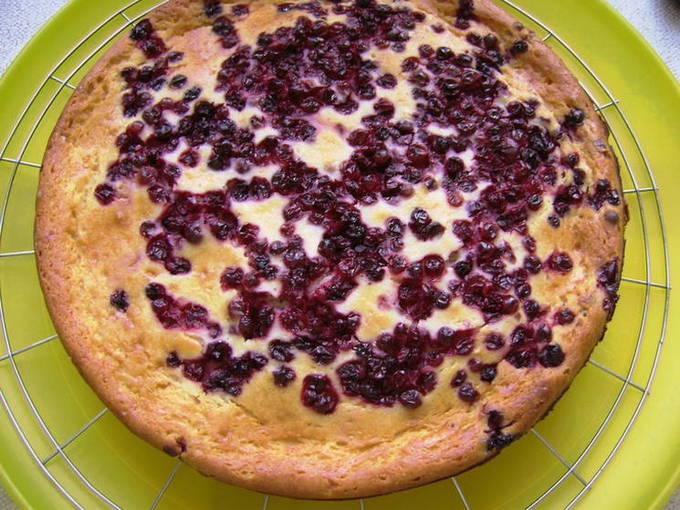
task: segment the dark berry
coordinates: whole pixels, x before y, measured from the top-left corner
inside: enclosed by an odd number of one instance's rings
[[[202,91],[200,87],[194,86],[187,90],[183,96],[186,101],[192,101],[199,97]]]
[[[423,267],[425,274],[432,277],[436,277],[441,276],[444,270],[444,260],[438,255],[427,255],[423,260]]]
[[[497,350],[501,348],[505,345],[505,341],[501,335],[495,333],[491,333],[486,337],[485,341],[485,345],[488,350]]]
[[[548,257],[547,263],[548,267],[554,271],[565,274],[571,271],[573,267],[573,263],[570,256],[564,252],[555,252]]]
[[[281,366],[273,371],[273,377],[275,385],[281,387],[285,387],[289,385],[296,377],[295,371],[291,368],[286,366]]]
[[[489,451],[501,449],[505,447],[514,441],[515,436],[510,434],[505,434],[499,431],[494,430],[489,436],[487,443],[487,450]]]
[[[415,408],[419,407],[422,403],[421,397],[420,393],[416,390],[411,389],[404,392],[399,395],[399,402],[404,406],[410,408]]]
[[[466,381],[467,377],[467,373],[463,370],[458,370],[454,376],[451,381],[451,386],[454,387],[459,387]]]
[[[129,300],[128,295],[126,291],[122,289],[116,289],[111,295],[109,300],[111,305],[118,310],[122,312],[126,312],[129,306]]]
[[[519,55],[528,51],[529,47],[528,43],[526,41],[522,40],[518,40],[513,43],[510,50],[513,55]]]
[[[293,360],[295,356],[292,351],[292,343],[280,340],[272,340],[269,345],[269,350],[270,356],[274,359],[278,361],[285,362],[289,362]]]
[[[111,185],[107,184],[101,184],[96,187],[94,192],[95,196],[99,203],[103,205],[107,205],[111,203],[115,198],[115,191]]]
[[[381,87],[388,89],[392,89],[396,86],[397,82],[396,78],[391,74],[385,74],[377,79],[376,83]]]
[[[559,325],[564,325],[570,324],[574,321],[575,317],[574,313],[570,309],[566,308],[561,308],[563,309],[558,310],[555,315],[555,319]]]
[[[573,128],[578,126],[584,122],[585,118],[585,114],[581,109],[577,108],[572,108],[566,115],[564,119],[564,125],[569,128]]]
[[[169,87],[175,89],[180,89],[184,87],[187,83],[187,77],[183,75],[179,74],[174,76],[173,76],[169,83]]]
[[[177,368],[181,365],[181,361],[175,351],[172,352],[167,355],[166,359],[166,363],[169,367],[173,368]]]
[[[447,60],[451,58],[453,54],[452,50],[450,48],[446,47],[439,47],[436,51],[436,58],[440,60]]]
[[[460,278],[464,278],[466,276],[471,272],[472,268],[471,264],[467,261],[463,260],[458,262],[454,265],[454,271]]]
[[[236,16],[244,16],[248,14],[249,12],[249,6],[245,4],[237,4],[231,7],[233,8],[231,9],[232,13]]]
[[[217,16],[223,12],[221,4],[219,0],[215,1],[216,0],[206,0],[204,6],[204,12],[207,17],[211,18]]]
[[[556,367],[560,365],[564,360],[565,356],[561,348],[558,344],[548,344],[539,354],[538,359],[542,366],[549,367]]]
[[[237,266],[230,266],[225,269],[221,276],[220,281],[223,290],[238,288],[242,282],[244,277],[244,273],[243,269]]]
[[[469,383],[463,383],[458,390],[458,394],[459,398],[465,402],[472,403],[476,401],[479,397],[479,392]]]
[[[326,375],[318,374],[309,374],[303,380],[302,393],[301,397],[304,405],[312,409],[319,414],[328,414],[332,413],[337,405],[339,398],[337,393],[333,387],[331,380]]]
[[[131,31],[130,38],[136,41],[144,40],[149,38],[153,32],[153,28],[150,21],[147,19],[143,19],[137,23]]]
[[[489,383],[493,381],[497,374],[497,369],[495,365],[485,365],[480,372],[480,379],[485,382]]]

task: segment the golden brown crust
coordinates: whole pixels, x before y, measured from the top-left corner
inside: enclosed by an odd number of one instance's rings
[[[103,305],[111,290],[124,281],[133,302],[158,270],[138,258],[144,249],[133,219],[159,212],[156,206],[132,198],[113,203],[103,215],[91,192],[117,154],[111,142],[127,123],[118,110],[121,65],[139,65],[144,58],[125,37],[113,46],[79,85],[50,139],[42,170],[36,217],[36,252],[42,287],[59,335],[78,369],[107,405],[133,431],[156,446],[178,455],[207,475],[251,489],[299,498],[348,498],[380,494],[419,485],[457,473],[483,461],[497,452],[486,450],[486,410],[499,409],[510,423],[503,433],[522,435],[554,404],[581,367],[604,331],[608,315],[601,307],[602,295],[594,282],[599,266],[623,254],[624,207],[617,207],[618,223],[604,221],[605,212],[583,207],[565,221],[559,232],[537,223],[533,234],[552,246],[577,254],[582,278],[554,276],[537,280],[534,294],[562,300],[578,313],[573,325],[555,328],[554,336],[568,356],[558,368],[517,369],[505,362],[499,364],[497,378],[476,405],[461,404],[446,383],[441,383],[419,409],[377,408],[352,402],[340,406],[332,416],[320,416],[297,404],[300,382],[276,393],[257,381],[268,374],[258,374],[238,400],[201,392],[200,387],[165,368],[165,356],[172,349],[196,353],[196,342],[179,332],[159,330],[149,309],[132,306],[126,317]],[[521,37],[529,42],[530,50],[510,64],[558,119],[574,106],[586,112],[586,120],[570,140],[591,172],[589,179],[607,178],[622,192],[616,162],[608,144],[606,127],[571,73],[549,48],[489,0],[475,0],[475,12],[480,24],[492,29],[505,47]],[[204,25],[199,0],[172,0],[149,16],[166,41]],[[450,22],[458,6],[458,1],[416,0],[414,4]],[[448,381],[457,367],[454,363],[443,371],[442,381]]]

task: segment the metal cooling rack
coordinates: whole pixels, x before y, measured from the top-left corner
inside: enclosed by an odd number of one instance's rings
[[[640,215],[644,245],[645,279],[622,277],[623,281],[644,286],[644,307],[633,354],[630,359],[627,373],[623,375],[591,359],[589,363],[623,383],[602,423],[574,462],[568,462],[553,445],[535,429],[531,429],[532,433],[567,470],[546,490],[535,498],[527,508],[535,508],[572,475],[581,484],[581,488],[566,507],[571,509],[592,486],[618,451],[638,416],[650,392],[666,334],[670,293],[670,274],[668,248],[663,217],[656,182],[647,157],[626,115],[622,105],[612,94],[593,69],[557,34],[533,15],[509,0],[501,0],[509,9],[517,12],[548,34],[542,39],[554,41],[571,55],[606,95],[607,101],[598,105],[593,93],[581,82],[582,87],[593,101],[599,113],[613,108],[623,122],[624,129],[615,129],[602,114],[609,127],[612,139],[620,154],[633,187],[622,191],[629,197],[634,197]],[[169,0],[164,0],[132,18],[124,12],[143,0],[134,0],[112,14],[92,30],[58,61],[33,94],[14,124],[9,135],[0,152],[0,160],[13,164],[10,178],[0,214],[0,239],[2,238],[10,194],[19,165],[41,169],[41,163],[22,159],[28,146],[48,111],[63,88],[76,89],[69,81],[100,50],[139,19]],[[84,508],[71,493],[48,469],[47,463],[55,457],[60,457],[88,490],[106,505],[115,509],[122,508],[99,489],[82,473],[66,451],[67,447],[107,413],[107,408],[102,409],[63,442],[58,442],[36,406],[18,369],[15,358],[25,352],[51,342],[58,335],[52,335],[20,348],[13,349],[4,314],[3,300],[7,298],[0,287],[0,321],[7,354],[0,356],[0,362],[9,362],[23,399],[32,416],[53,448],[52,452],[41,458],[24,431],[23,425],[0,388],[0,399],[18,436],[42,473],[48,478],[59,492],[76,508]],[[640,399],[614,446],[590,479],[582,478],[577,469],[608,426],[627,391],[640,392]],[[632,379],[645,334],[652,288],[662,289],[664,294],[662,325],[654,353],[654,358],[644,386],[635,383]],[[646,214],[641,201],[643,193],[652,195],[661,231],[663,246],[663,282],[651,281],[652,266]],[[50,80],[59,84],[21,143],[21,148],[16,159],[6,157],[6,152],[29,109]],[[54,75],[59,67],[105,25],[118,19],[121,25],[97,46],[62,80]],[[622,142],[623,136],[632,138],[636,152],[640,157],[651,186],[641,187]],[[149,508],[155,510],[173,481],[182,463],[178,460],[159,489]],[[451,480],[466,510],[472,509],[458,480],[453,476]],[[34,255],[34,249],[0,253],[0,258]],[[267,510],[269,496],[263,496],[262,509]],[[356,503],[363,510],[365,505],[362,499]]]

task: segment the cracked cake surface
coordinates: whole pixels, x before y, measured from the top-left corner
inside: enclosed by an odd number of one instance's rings
[[[489,0],[346,0],[297,2],[172,0],[141,20],[103,56],[77,88],[50,139],[40,179],[35,243],[41,282],[58,333],[77,367],[107,405],[137,434],[213,477],[255,490],[303,498],[351,498],[392,492],[453,475],[492,457],[540,419],[566,389],[602,335],[616,304],[627,215],[617,166],[605,126],[574,77],[542,41]]]

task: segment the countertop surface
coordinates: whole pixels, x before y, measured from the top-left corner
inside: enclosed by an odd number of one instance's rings
[[[676,77],[680,81],[680,0],[606,0],[612,5],[641,33],[660,55]],[[22,0],[16,1],[0,0],[0,15],[11,23],[5,23],[6,29],[0,32],[0,74],[4,72],[16,55],[38,29],[61,7],[66,4],[68,0]],[[0,486],[0,510],[15,510],[16,506],[9,499],[4,490]],[[666,510],[680,510],[680,489],[670,500]]]

